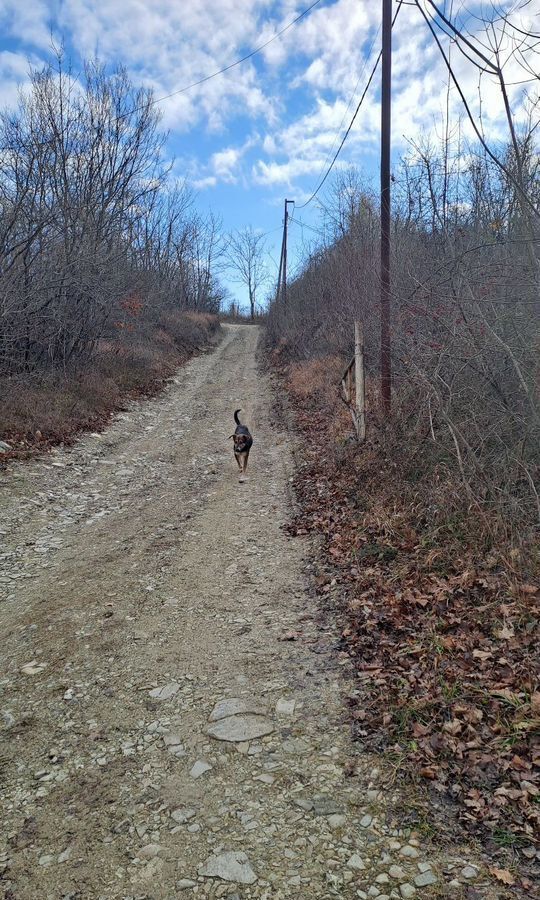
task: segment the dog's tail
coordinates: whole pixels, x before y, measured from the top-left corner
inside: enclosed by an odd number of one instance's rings
[[[238,414],[241,410],[242,409],[238,409],[234,411],[234,418],[235,422],[237,425],[241,425],[241,423],[239,419]]]

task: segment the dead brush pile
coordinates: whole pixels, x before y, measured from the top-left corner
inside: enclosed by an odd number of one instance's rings
[[[501,528],[489,529],[442,467],[423,477],[417,460],[407,460],[407,448],[386,442],[383,433],[372,426],[367,444],[360,450],[352,439],[348,415],[337,395],[339,359],[323,359],[281,370],[304,441],[305,466],[300,469],[295,487],[302,511],[291,526],[292,534],[318,533],[323,539],[325,567],[316,584],[320,594],[328,594],[333,577],[344,587],[342,649],[353,659],[359,692],[349,700],[354,734],[374,749],[387,751],[398,769],[454,801],[460,821],[488,841],[494,854],[501,847],[515,848],[516,862],[535,865],[533,843],[539,827],[540,703],[538,621],[540,594],[531,556],[503,541]],[[500,869],[502,880],[531,888],[530,877]]]

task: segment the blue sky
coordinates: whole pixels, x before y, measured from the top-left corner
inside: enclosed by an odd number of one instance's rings
[[[160,102],[163,127],[171,132],[166,151],[176,159],[174,173],[187,179],[196,192],[199,210],[212,209],[223,221],[225,231],[250,226],[266,232],[271,260],[279,257],[283,200],[286,195],[302,204],[316,187],[334,145],[346,128],[380,46],[381,0],[322,0],[308,15],[250,60],[209,82]],[[280,31],[311,3],[279,0],[99,0],[4,0],[0,5],[0,106],[15,105],[18,85],[26,83],[29,65],[39,66],[52,58],[51,39],[58,45],[63,44],[76,76],[83,58],[97,57],[108,66],[125,65],[135,83],[151,87],[160,98],[233,62]],[[393,64],[393,119],[394,153],[397,158],[406,148],[406,138],[417,138],[421,130],[437,133],[446,103],[447,73],[417,9],[403,4],[395,30]],[[376,77],[340,158],[340,165],[354,163],[376,185],[379,144],[379,83]],[[495,85],[483,79],[483,127],[502,138],[502,103]],[[499,9],[514,10],[516,22],[540,32],[540,0],[524,3],[501,0]],[[441,0],[440,5],[474,30],[481,28],[472,15],[487,7],[487,3]],[[460,56],[454,61],[473,108],[478,109],[478,72]],[[298,226],[291,226],[291,258],[293,268],[302,251],[302,233]],[[317,225],[317,203],[312,203],[300,214],[310,225]],[[451,116],[459,117],[459,97],[451,92]],[[243,300],[243,291],[228,279],[235,294]]]

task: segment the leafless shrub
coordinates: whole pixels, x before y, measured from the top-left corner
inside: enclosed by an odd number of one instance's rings
[[[0,374],[70,366],[73,361],[90,359],[102,337],[126,342],[128,335],[156,322],[162,311],[180,309],[218,311],[222,294],[213,274],[213,263],[223,248],[216,219],[196,216],[189,191],[172,183],[162,159],[163,135],[159,130],[159,114],[149,91],[134,89],[123,69],[110,76],[96,64],[87,64],[82,82],[74,79],[58,57],[57,66],[31,73],[31,91],[21,96],[17,112],[0,112]]]
[[[538,221],[531,215],[524,220],[516,183],[478,147],[468,148],[465,161],[452,156],[451,148],[418,141],[397,174],[393,230],[393,333],[395,401],[392,419],[384,422],[377,403],[370,403],[371,424],[397,459],[404,478],[443,476],[454,480],[456,491],[479,516],[494,511],[511,529],[521,530],[539,522],[540,411],[538,385],[539,316]],[[353,320],[361,317],[365,327],[368,373],[372,384],[378,375],[379,324],[378,307],[378,212],[368,193],[348,177],[338,180],[333,198],[326,207],[322,225],[326,234],[289,287],[287,308],[275,302],[269,316],[269,341],[292,361],[339,353],[344,360],[352,352]],[[539,160],[529,133],[520,138],[520,180],[536,187]],[[516,171],[514,145],[501,149],[506,169]],[[539,202],[532,188],[528,196]]]

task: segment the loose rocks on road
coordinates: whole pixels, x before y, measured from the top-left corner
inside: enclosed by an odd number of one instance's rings
[[[384,767],[374,756],[359,755],[352,744],[342,702],[343,668],[335,657],[317,651],[321,635],[335,643],[337,633],[321,622],[309,587],[314,548],[307,539],[290,539],[282,527],[292,515],[289,488],[293,467],[290,438],[273,424],[271,384],[256,364],[257,328],[228,325],[218,349],[187,364],[158,399],[130,404],[105,433],[87,435],[70,451],[58,450],[41,459],[9,466],[1,484],[2,577],[0,582],[2,645],[0,774],[4,816],[0,844],[0,891],[13,900],[169,900],[177,896],[315,900],[325,898],[457,897],[471,883],[478,896],[499,898],[470,849],[451,845],[438,849],[403,825],[407,812],[395,788],[384,785]],[[255,437],[246,484],[239,486],[229,442],[233,409],[240,408]]]

